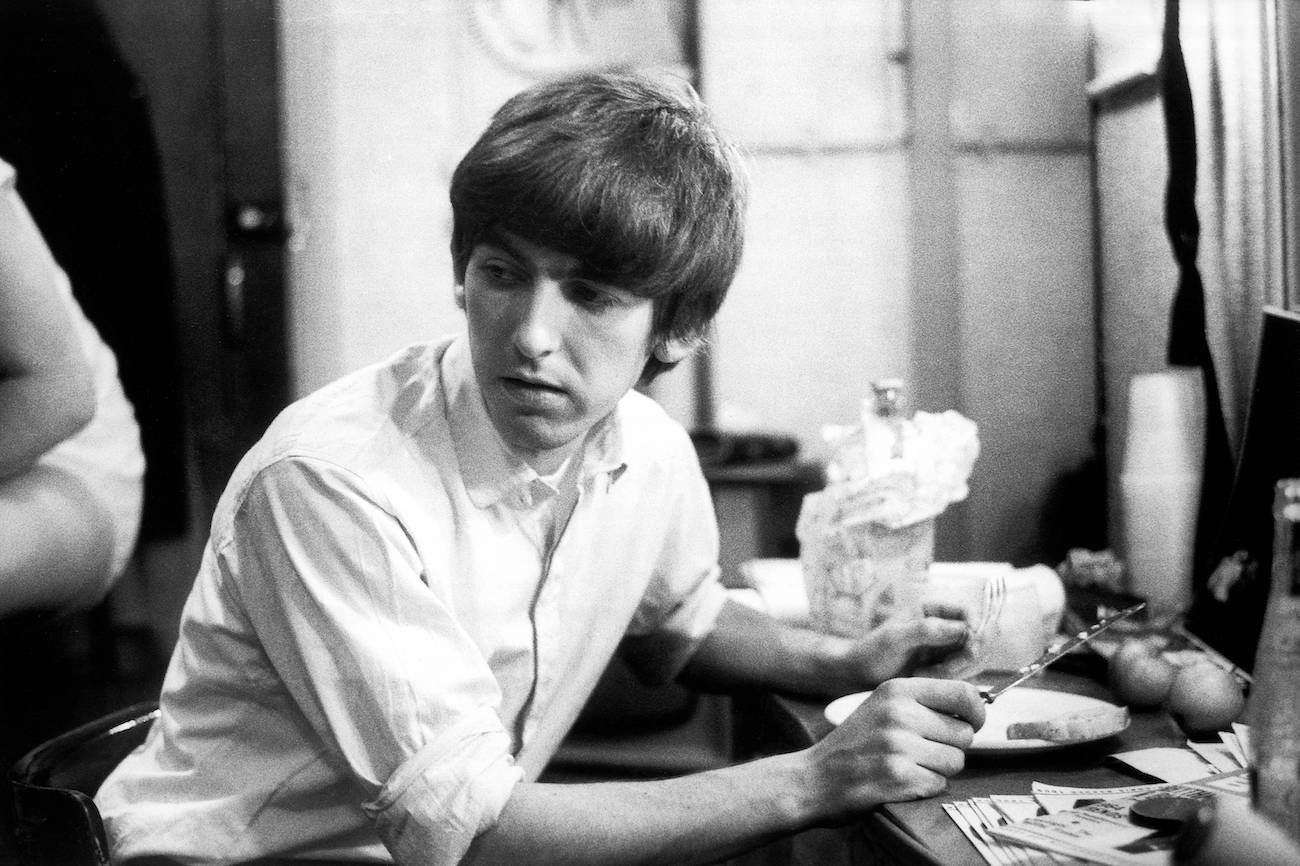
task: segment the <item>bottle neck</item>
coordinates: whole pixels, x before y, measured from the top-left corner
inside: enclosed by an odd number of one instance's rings
[[[873,404],[875,415],[884,418],[890,418],[900,416],[903,410],[902,383],[895,380],[884,380],[873,384]]]

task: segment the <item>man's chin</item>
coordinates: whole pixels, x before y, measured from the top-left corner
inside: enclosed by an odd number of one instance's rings
[[[570,448],[579,437],[577,432],[570,432],[566,427],[557,427],[551,424],[542,424],[516,423],[504,438],[513,451],[526,459],[535,456],[543,456]]]

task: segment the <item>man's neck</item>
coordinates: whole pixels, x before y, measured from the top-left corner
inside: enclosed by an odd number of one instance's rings
[[[574,456],[581,448],[582,439],[563,447],[543,452],[537,452],[523,456],[524,461],[528,463],[539,476],[546,480],[553,476],[558,477],[570,463]]]
[[[572,474],[570,470],[576,462],[574,453],[570,452],[552,472],[544,472],[539,468],[533,467],[541,480],[557,490],[561,489],[564,483]]]

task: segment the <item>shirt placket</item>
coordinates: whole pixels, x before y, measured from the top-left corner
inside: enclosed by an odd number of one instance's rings
[[[568,551],[572,549],[572,542],[566,544],[566,539],[575,535],[569,530],[583,506],[584,496],[581,486],[572,511],[565,525],[559,531],[556,542],[548,555],[544,555],[541,583],[532,616],[534,640],[535,677],[532,695],[527,705],[522,733],[525,743],[529,740],[546,714],[546,710],[563,674],[564,644],[564,624],[562,620],[562,603],[565,581],[551,578],[553,574],[568,575],[570,571]]]

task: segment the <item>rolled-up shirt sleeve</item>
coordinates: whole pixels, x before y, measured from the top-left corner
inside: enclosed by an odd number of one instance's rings
[[[219,550],[228,591],[237,596],[290,699],[334,761],[341,762],[357,784],[359,806],[374,820],[377,833],[398,863],[456,864],[477,835],[494,824],[522,774],[511,759],[510,738],[499,719],[500,691],[485,658],[455,614],[455,600],[446,582],[425,572],[419,551],[381,496],[353,473],[322,460],[294,456],[273,462],[252,479],[235,516],[233,529]]]
[[[378,833],[398,863],[454,864],[460,860],[476,836],[494,825],[521,775],[505,751],[509,741],[495,717],[466,720],[466,724],[419,752],[398,767],[374,799],[362,804],[364,811],[375,820]]]

